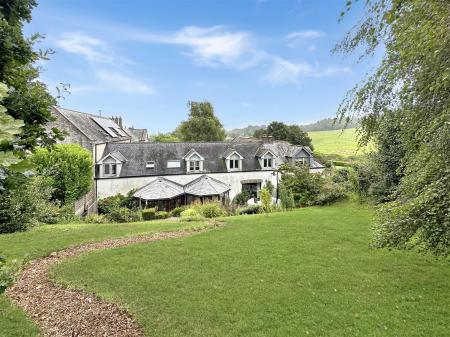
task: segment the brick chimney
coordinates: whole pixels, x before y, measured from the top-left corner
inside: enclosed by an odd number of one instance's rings
[[[273,137],[269,135],[266,134],[262,136],[261,139],[263,143],[268,144],[273,142]]]

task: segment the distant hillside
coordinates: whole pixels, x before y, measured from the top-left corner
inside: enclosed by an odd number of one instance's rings
[[[358,124],[354,121],[350,121],[346,126],[345,122],[333,124],[334,122],[334,118],[326,118],[313,123],[304,125],[300,125],[301,129],[308,132],[315,131],[341,130],[345,127],[345,129],[350,129],[355,128]],[[265,125],[250,125],[244,128],[237,128],[227,131],[227,135],[230,137],[243,136],[252,136],[256,130],[267,128]]]
[[[255,125],[250,125],[244,128],[237,128],[227,131],[227,134],[228,136],[233,138],[239,136],[252,136],[255,131],[257,130],[266,128],[266,126],[264,125],[259,126]]]
[[[343,157],[349,157],[365,153],[369,149],[358,149],[357,142],[357,134],[355,128],[350,128],[352,129],[321,131],[312,131],[307,133],[311,138],[315,153],[327,156],[336,155]]]
[[[326,118],[310,124],[304,125],[300,125],[300,126],[303,130],[308,132],[313,131],[325,131],[334,130],[351,129],[357,127],[357,122],[355,121],[349,121],[347,126],[345,120],[341,123],[336,122],[334,125],[334,118]]]

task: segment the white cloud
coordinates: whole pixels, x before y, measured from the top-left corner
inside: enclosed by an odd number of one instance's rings
[[[114,90],[122,92],[141,94],[152,94],[155,92],[153,88],[147,84],[129,77],[120,72],[103,69],[104,70],[97,70],[95,74],[97,78],[101,81],[101,83]]]
[[[250,67],[258,63],[263,56],[263,52],[253,48],[252,38],[250,33],[242,31],[231,31],[220,25],[205,28],[196,26],[186,26],[177,31],[163,34],[157,34],[137,32],[130,32],[128,37],[135,40],[151,43],[157,43],[179,45],[190,48],[184,54],[193,58],[195,62],[200,65],[215,66],[223,65],[235,68],[242,69]]]
[[[264,79],[265,81],[276,84],[285,83],[293,83],[298,84],[302,78],[317,78],[333,76],[340,74],[351,73],[351,69],[347,67],[331,67],[321,68],[317,66],[313,66],[306,62],[294,62],[275,56],[271,69]]]
[[[68,53],[82,55],[88,62],[109,64],[114,66],[118,66],[124,64],[132,64],[132,62],[128,59],[115,54],[111,49],[107,43],[99,39],[83,33],[77,32],[69,32],[61,35],[56,41],[56,45]]]
[[[272,67],[268,74],[266,75],[265,80],[272,83],[298,83],[299,77],[309,74],[312,70],[310,65],[306,62],[296,63],[277,57],[278,58],[274,58]]]
[[[139,80],[132,78],[124,73],[125,69],[125,65],[131,65],[135,63],[126,58],[116,54],[109,45],[109,44],[97,38],[84,33],[77,32],[63,33],[56,42],[57,46],[66,52],[79,55],[85,58],[90,65],[91,70],[99,82],[87,84],[70,86],[70,93],[78,93],[111,90],[121,92],[140,94],[153,94],[155,91],[151,86]],[[103,69],[97,69],[101,63]]]
[[[284,40],[287,41],[287,46],[291,48],[297,48],[304,45],[306,42],[315,39],[322,37],[325,35],[322,31],[312,30],[303,30],[305,31],[300,31],[292,32],[288,34],[284,37]]]

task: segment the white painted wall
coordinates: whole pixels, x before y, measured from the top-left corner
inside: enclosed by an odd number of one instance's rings
[[[155,180],[158,176],[150,176],[148,177],[116,178],[105,178],[97,180],[97,188],[98,198],[100,199],[118,194],[126,194],[131,190],[140,188]],[[245,180],[260,179],[262,180],[262,187],[264,187],[266,181],[270,180],[276,188],[277,182],[277,175],[270,171],[266,171],[239,172],[217,173],[207,173],[207,175],[219,180],[231,186],[230,195],[231,200],[237,194],[241,192],[242,188],[241,181]],[[184,185],[202,175],[202,173],[198,174],[170,175],[164,177],[168,179]]]

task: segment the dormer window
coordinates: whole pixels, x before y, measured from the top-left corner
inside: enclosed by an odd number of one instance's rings
[[[269,151],[265,152],[260,159],[260,163],[262,168],[265,169],[270,169],[274,167],[274,155]]]
[[[146,164],[146,168],[155,168],[155,162],[153,161],[147,161]]]
[[[241,171],[242,169],[242,161],[243,157],[238,153],[237,152],[232,150],[232,152],[228,154],[229,155],[225,157],[227,168],[228,171]]]
[[[204,171],[204,158],[193,149],[191,149],[183,158],[186,162],[186,167],[187,173],[191,173],[202,172]]]
[[[113,163],[109,163],[111,164],[104,164],[104,175],[107,176],[115,176],[117,173],[117,164]]]

